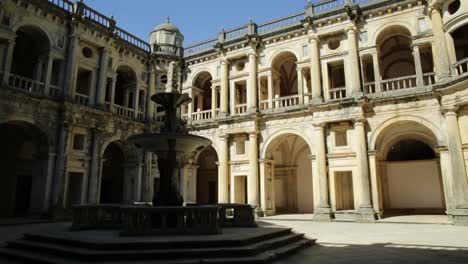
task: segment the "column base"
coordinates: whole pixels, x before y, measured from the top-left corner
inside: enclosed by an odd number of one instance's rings
[[[320,96],[321,97],[313,97],[310,101],[309,99],[309,104],[320,104],[324,102],[324,98]]]
[[[229,116],[229,113],[227,112],[220,112],[217,117],[218,118],[225,118]]]
[[[375,222],[378,218],[377,214],[372,207],[360,207],[356,212],[356,222],[360,222],[365,223]]]
[[[449,219],[453,224],[454,225],[468,226],[468,209],[452,209],[447,211],[449,218]]]
[[[314,210],[314,215],[313,219],[314,221],[318,221],[327,222],[332,220],[333,218],[333,213],[332,213],[330,208],[329,207],[327,208],[318,208]]]

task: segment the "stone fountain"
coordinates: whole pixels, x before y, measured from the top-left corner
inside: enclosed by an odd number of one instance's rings
[[[166,117],[164,126],[160,132],[146,133],[134,135],[127,139],[139,147],[157,154],[158,165],[160,172],[160,192],[154,196],[153,205],[158,206],[180,206],[184,203],[177,187],[177,181],[180,170],[185,162],[186,158],[200,151],[211,144],[211,140],[198,136],[189,134],[185,127],[185,122],[180,117],[180,107],[191,102],[191,98],[186,94],[182,94],[175,91],[159,93],[152,96],[151,100],[162,106],[165,111]]]

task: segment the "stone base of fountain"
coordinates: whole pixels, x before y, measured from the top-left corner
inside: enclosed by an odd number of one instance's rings
[[[73,220],[71,230],[88,230],[113,229],[120,230],[120,235],[125,236],[162,235],[210,235],[222,233],[222,228],[227,227],[256,227],[255,218],[255,208],[249,205],[243,204],[194,205],[184,206],[156,206],[158,207],[139,205],[122,205],[101,204],[97,205],[79,205],[73,207]]]

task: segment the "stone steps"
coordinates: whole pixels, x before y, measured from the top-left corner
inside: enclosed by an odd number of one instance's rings
[[[128,263],[246,263],[266,263],[278,258],[291,254],[295,251],[314,244],[315,240],[305,239],[302,234],[295,234],[289,229],[279,229],[278,231],[270,232],[256,236],[251,236],[246,239],[237,239],[220,241],[215,238],[210,239],[218,244],[214,247],[210,247],[210,241],[197,241],[197,237],[193,237],[194,241],[177,241],[185,247],[169,247],[160,241],[138,242],[136,238],[134,243],[108,243],[102,245],[98,242],[94,245],[70,238],[61,240],[53,236],[28,234],[19,240],[7,242],[7,247],[0,249],[0,256],[12,260],[16,260],[28,263]],[[144,245],[144,248],[137,248],[138,244]],[[123,248],[125,244],[130,245],[130,248]]]

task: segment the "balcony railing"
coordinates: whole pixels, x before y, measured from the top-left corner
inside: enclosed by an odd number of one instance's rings
[[[60,88],[57,86],[53,85],[49,85],[49,97],[56,98],[60,96]]]
[[[457,75],[463,75],[468,73],[468,58],[465,58],[459,61],[454,64],[454,67],[456,71]]]
[[[82,94],[78,93],[75,93],[74,99],[75,103],[82,105],[88,105],[89,103],[89,96],[87,95]]]
[[[346,98],[346,87],[341,87],[337,88],[334,88],[330,89],[329,93],[330,97],[330,100],[337,100],[341,99]]]
[[[10,73],[8,77],[9,80],[8,85],[12,87],[32,94],[41,95],[44,93],[44,83],[40,81],[35,80],[25,77]]]
[[[192,120],[195,121],[207,120],[212,118],[212,110],[210,109],[208,110],[206,110],[192,113]]]
[[[372,94],[377,92],[377,89],[376,82],[365,82],[363,83],[364,89],[364,93],[368,94]]]
[[[436,76],[434,72],[429,72],[431,73],[424,73],[423,76],[423,82],[425,86],[430,86],[436,83],[436,78],[435,78]]]
[[[239,104],[234,106],[234,114],[237,115],[242,114],[247,112],[247,104]]]
[[[320,14],[334,9],[341,8],[346,4],[347,0],[324,0],[326,1],[321,1],[314,4],[313,5],[313,13],[316,14]]]
[[[285,17],[277,19],[261,24],[259,24],[257,30],[260,35],[261,35],[281,30],[282,29],[295,25],[299,25],[301,22],[305,17],[305,12],[302,12],[295,14]]]
[[[189,55],[194,54],[208,50],[212,49],[218,42],[218,38],[214,38],[205,41],[188,46],[184,49],[184,56],[188,56]]]
[[[117,115],[127,118],[133,118],[135,110],[133,109],[118,105],[114,104],[113,106],[113,110],[112,112]]]
[[[384,92],[403,89],[412,88],[417,87],[417,79],[416,75],[411,75],[413,76],[408,76],[391,79],[381,81],[381,91]]]
[[[234,39],[245,36],[248,32],[248,28],[247,25],[245,25],[229,30],[225,31],[225,39],[228,40]]]
[[[275,109],[284,108],[294,106],[299,104],[299,95],[291,95],[293,96],[277,97],[274,99],[273,100],[273,105]]]

